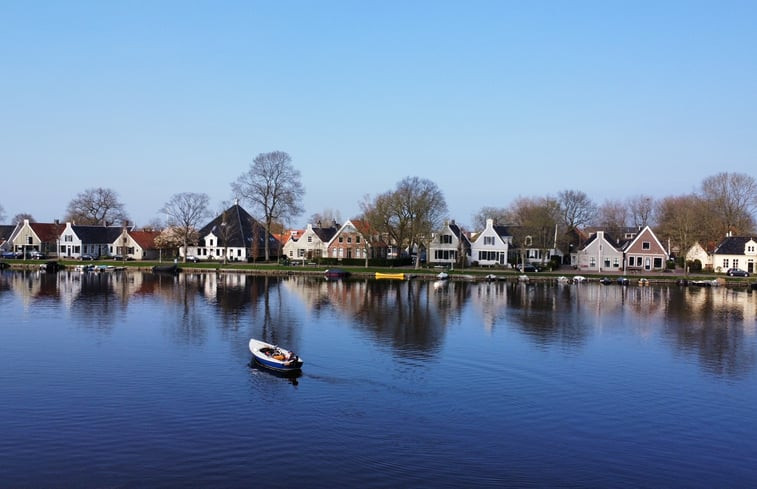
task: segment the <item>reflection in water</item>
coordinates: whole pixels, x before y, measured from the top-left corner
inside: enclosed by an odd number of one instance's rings
[[[209,327],[219,327],[229,335],[248,334],[273,343],[286,344],[297,350],[298,330],[306,319],[287,303],[296,299],[309,315],[335,314],[349,319],[348,324],[391,348],[419,359],[437,355],[450,328],[471,313],[486,331],[507,328],[518,331],[537,345],[558,345],[567,350],[583,347],[591,337],[622,328],[644,339],[659,335],[680,354],[696,356],[703,369],[716,376],[742,377],[755,368],[755,354],[745,339],[754,337],[757,295],[739,289],[682,287],[676,285],[648,287],[588,284],[568,285],[498,282],[453,282],[437,289],[428,281],[381,281],[365,279],[326,281],[322,277],[304,276],[275,277],[228,273],[186,273],[176,276],[137,272],[77,272],[70,270],[54,273],[24,270],[0,273],[0,303],[10,293],[30,311],[36,304],[52,302],[62,305],[79,324],[108,333],[133,301],[148,298],[164,302],[171,317],[163,319],[171,336],[181,343],[196,344],[205,341]],[[198,308],[212,308],[220,324],[206,325]]]

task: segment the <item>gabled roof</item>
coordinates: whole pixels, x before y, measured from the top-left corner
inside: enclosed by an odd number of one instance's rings
[[[122,232],[124,227],[116,226],[103,226],[81,225],[71,225],[72,229],[83,243],[108,244],[115,242]]]
[[[161,233],[156,231],[130,231],[129,235],[141,248],[145,250],[152,249],[156,249],[155,243],[155,239]]]
[[[30,221],[29,225],[42,242],[47,242],[56,241],[65,228],[65,224],[55,223],[31,223]]]
[[[320,240],[325,243],[329,242],[337,233],[341,227],[338,224],[334,223],[334,225],[326,228],[320,227],[312,227],[313,231]]]
[[[622,249],[626,251],[628,250],[647,233],[653,238],[658,248],[661,249],[667,256],[667,252],[658,239],[656,235],[648,225],[638,232],[634,238],[629,240],[622,245]]]
[[[713,254],[730,255],[744,255],[746,243],[755,239],[751,237],[740,236],[740,237],[730,236],[725,238],[718,244],[713,253]]]
[[[241,248],[250,248],[254,236],[260,243],[265,244],[265,228],[256,220],[243,208],[239,205],[235,204],[200,229],[199,234],[201,239],[212,233],[220,239],[223,246]],[[271,239],[278,241],[275,237],[271,236]]]
[[[615,249],[619,251],[623,249],[631,240],[617,240],[609,234],[605,232],[600,230],[592,233],[590,237],[584,242],[582,249],[589,247],[593,242],[597,240],[600,232],[601,232],[604,240]]]

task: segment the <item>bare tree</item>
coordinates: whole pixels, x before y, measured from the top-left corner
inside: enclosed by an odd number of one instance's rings
[[[433,232],[441,225],[447,211],[447,206],[443,194],[432,181],[415,177],[406,177],[396,185],[395,190],[380,194],[373,199],[367,196],[360,204],[363,212],[362,218],[377,235],[384,233],[400,248],[407,248],[411,254],[414,248],[424,246],[428,248]],[[415,267],[420,267],[420,253],[416,253]]]
[[[515,200],[511,205],[508,213],[512,223],[511,230],[513,238],[521,253],[521,263],[525,266],[526,259],[525,252],[529,249],[539,249],[544,259],[548,250],[552,249],[556,240],[556,230],[562,217],[562,210],[559,202],[555,199],[550,197],[534,198],[521,198]]]
[[[754,213],[757,208],[757,183],[753,177],[744,174],[723,172],[705,179],[702,183],[702,191],[703,197],[719,220],[720,237],[724,236],[729,232],[740,234],[751,233],[755,226]]]
[[[623,231],[627,227],[628,211],[626,205],[622,202],[618,200],[607,200],[599,207],[595,224],[603,228],[610,235],[618,239],[622,237]]]
[[[22,223],[26,220],[27,220],[31,223],[35,223],[36,221],[31,214],[27,213],[20,213],[15,215],[12,219],[11,223],[15,225],[16,224]]]
[[[174,232],[182,242],[183,250],[183,259],[186,263],[187,248],[190,242],[194,242],[197,238],[197,229],[201,221],[209,216],[208,208],[209,198],[207,194],[201,193],[196,193],[186,192],[173,195],[159,211],[167,216],[167,223],[170,227],[174,228]]]
[[[560,210],[563,223],[567,229],[571,231],[588,224],[596,218],[597,208],[585,192],[573,190],[565,190],[558,193],[558,201],[560,205]]]
[[[5,219],[5,213],[4,209],[1,204],[0,207],[0,222],[4,221]]]
[[[703,245],[707,244],[708,238],[702,223],[709,220],[705,218],[706,204],[700,197],[692,194],[665,198],[659,201],[656,212],[658,216],[658,223],[656,233],[660,236],[670,238],[673,244],[678,247],[684,253],[698,241]]]
[[[263,213],[266,233],[270,235],[274,220],[286,220],[299,215],[304,211],[300,203],[304,193],[304,188],[301,183],[299,170],[295,169],[291,162],[291,157],[285,152],[276,151],[257,155],[247,171],[231,184],[232,191],[237,195],[254,206]],[[265,258],[267,262],[270,258],[270,246],[268,236],[265,237]]]
[[[495,223],[504,224],[511,221],[508,209],[499,207],[485,206],[479,212],[473,216],[473,224],[475,228],[480,230],[486,228],[486,219],[493,219]]]
[[[630,213],[633,224],[637,229],[640,229],[653,224],[655,205],[655,201],[653,197],[646,195],[640,195],[638,196],[627,198],[627,207]]]
[[[398,183],[394,193],[395,207],[401,220],[408,223],[409,229],[409,241],[408,246],[411,251],[417,246],[418,248],[415,261],[415,268],[420,268],[420,249],[423,245],[427,250],[434,231],[440,227],[447,212],[447,206],[444,196],[435,183],[427,179],[422,179],[418,177],[407,177]]]
[[[316,213],[311,216],[309,222],[313,224],[322,223],[322,226],[327,226],[334,222],[338,223],[342,223],[342,218],[340,213],[338,210],[330,209],[324,209],[322,212]]]
[[[124,223],[128,221],[128,216],[125,211],[124,205],[118,200],[118,195],[114,190],[105,188],[91,188],[80,193],[68,204],[67,211],[66,220],[81,225],[98,225],[109,226],[118,222]]]

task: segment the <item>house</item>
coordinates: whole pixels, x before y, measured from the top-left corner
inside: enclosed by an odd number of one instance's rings
[[[472,261],[480,266],[506,266],[508,263],[508,255],[514,239],[506,226],[499,225],[495,225],[493,219],[486,219],[486,225],[483,231],[477,234],[471,245],[471,257]]]
[[[96,226],[90,225],[80,226],[67,222],[64,227],[58,238],[59,245],[58,250],[58,256],[62,258],[73,259],[79,259],[84,255],[88,255],[96,259],[100,258],[109,257],[116,255],[115,245],[124,228],[121,226]]]
[[[154,260],[160,258],[160,252],[155,244],[155,240],[160,233],[157,231],[138,231],[123,229],[121,233],[114,243],[116,255],[136,260]]]
[[[293,233],[291,237],[284,245],[282,254],[292,260],[305,262],[309,262],[327,256],[328,244],[339,230],[340,226],[335,221],[328,227],[321,227],[320,221],[315,227],[310,223],[304,231],[297,233],[296,238]]]
[[[376,234],[365,221],[359,220],[348,220],[339,229],[327,244],[327,253],[329,258],[344,259],[366,259],[387,258],[387,246]]]
[[[27,257],[33,252],[40,252],[46,255],[56,255],[58,248],[58,241],[60,234],[64,226],[58,222],[50,223],[37,223],[24,219],[22,223],[18,223],[9,237],[6,246],[6,250],[19,252],[22,256]]]
[[[462,253],[464,266],[470,263],[471,255],[471,242],[454,220],[451,220],[444,223],[441,229],[432,235],[432,239],[429,245],[427,256],[427,262],[431,265],[440,265],[453,266],[460,263],[460,254]]]
[[[597,231],[584,242],[584,246],[575,253],[575,265],[580,270],[589,273],[599,273],[613,271],[615,272],[623,270],[624,258],[623,250],[619,247],[618,242],[608,235],[603,231]]]
[[[691,264],[695,264],[691,269],[703,270],[712,270],[713,266],[711,254],[697,241],[687,252],[685,256],[685,260],[687,267]]]
[[[716,247],[712,255],[712,264],[715,272],[720,273],[725,273],[728,269],[733,268],[744,270],[751,275],[755,272],[755,262],[757,259],[757,243],[753,237],[738,236],[726,236]]]
[[[661,271],[665,269],[669,255],[649,226],[647,226],[642,229],[630,240],[625,243],[622,248],[625,259],[625,271]]]
[[[194,256],[202,260],[254,261],[265,257],[265,242],[268,238],[270,255],[274,258],[278,257],[281,250],[280,242],[273,235],[267,234],[264,226],[256,220],[243,208],[239,204],[235,203],[199,230],[199,240],[197,245],[188,246],[187,250],[180,249],[180,256]]]

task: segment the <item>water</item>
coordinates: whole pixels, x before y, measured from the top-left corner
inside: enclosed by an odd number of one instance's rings
[[[729,288],[703,288],[487,283],[452,283],[438,290],[425,281],[398,282],[366,280],[332,281],[303,277],[267,278],[244,275],[184,274],[177,278],[146,273],[3,272],[0,276],[0,356],[4,370],[0,380],[0,487],[113,488],[152,487],[249,487],[260,483],[312,487],[624,487],[754,487],[757,483],[757,425],[753,420],[757,397],[757,295]],[[302,376],[285,378],[249,365],[248,339],[254,336],[293,349],[306,360]]]

